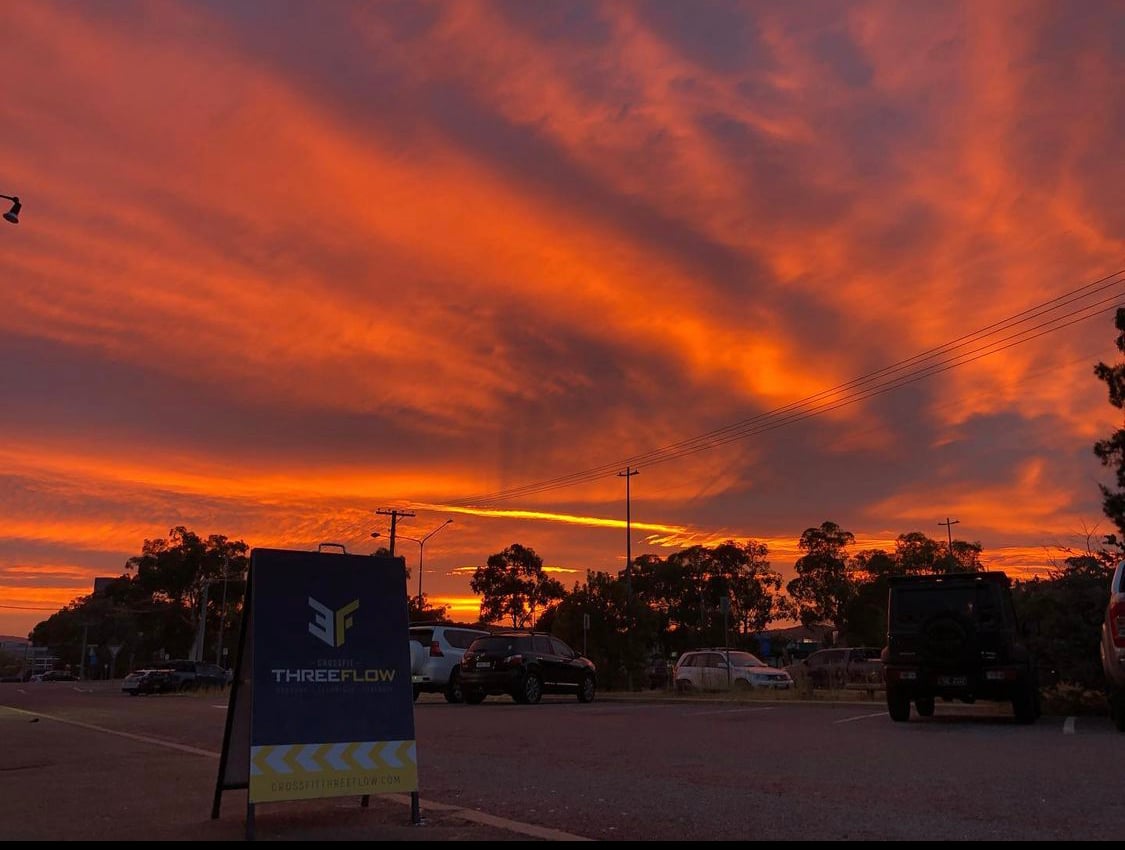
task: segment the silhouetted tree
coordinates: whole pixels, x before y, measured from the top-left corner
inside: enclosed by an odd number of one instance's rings
[[[1031,625],[1029,641],[1039,659],[1043,684],[1050,684],[1051,680],[1064,681],[1096,690],[1104,688],[1104,676],[1099,656],[1100,628],[1104,615],[1109,585],[1118,555],[1105,549],[1067,556],[1062,566],[1052,568],[1046,577],[1013,583],[1013,596],[1019,618],[1024,625]]]
[[[1116,526],[1120,535],[1125,538],[1125,428],[1118,428],[1108,438],[1095,442],[1094,452],[1104,466],[1114,468],[1116,488],[1111,488],[1103,484],[1098,484],[1103,497],[1103,512]],[[1107,384],[1109,403],[1119,410],[1125,409],[1125,362],[1110,366],[1100,361],[1094,368],[1095,375]],[[1119,332],[1116,339],[1116,347],[1125,354],[1125,308],[1118,307],[1115,317],[1115,326]]]
[[[799,540],[799,548],[806,553],[795,562],[797,576],[787,584],[786,590],[797,606],[800,620],[806,626],[816,623],[830,623],[841,635],[846,633],[847,611],[856,590],[856,582],[850,573],[846,547],[854,543],[854,535],[830,521],[824,521],[819,528],[807,528]]]
[[[109,584],[102,593],[83,596],[36,626],[31,635],[36,644],[50,646],[61,659],[72,666],[79,664],[83,639],[98,646],[99,660],[108,644],[121,644],[123,661],[147,663],[161,650],[174,657],[188,656],[195,639],[200,615],[208,617],[206,636],[217,645],[219,624],[222,620],[227,635],[238,634],[250,551],[246,543],[215,534],[204,539],[181,525],[170,530],[168,538],[144,540],[141,554],[127,560],[124,574]],[[227,577],[227,611],[224,619],[220,587],[225,573]],[[210,587],[206,612],[201,611],[204,586]]]
[[[782,581],[781,575],[771,568],[766,544],[754,541],[741,544],[728,540],[714,549],[713,555],[718,576],[725,585],[730,599],[731,613],[738,635],[748,637],[765,629],[768,624],[783,613],[779,608],[781,604],[780,592]]]
[[[438,605],[432,605],[429,600],[428,594],[423,593],[421,600],[416,596],[408,596],[408,617],[411,622],[424,621],[441,621],[447,618],[450,606]]]
[[[480,616],[483,622],[494,622],[510,618],[512,628],[525,628],[536,620],[537,614],[567,594],[563,585],[543,571],[542,559],[530,548],[514,543],[503,551],[490,556],[485,565],[476,568],[470,582],[471,589],[481,596]]]

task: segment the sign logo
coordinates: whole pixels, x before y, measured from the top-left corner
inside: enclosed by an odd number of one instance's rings
[[[308,632],[331,647],[338,647],[344,644],[346,630],[353,626],[353,619],[352,614],[359,608],[359,599],[354,600],[338,610],[334,611],[316,600],[310,596],[308,600],[309,605],[314,611],[313,621],[308,624]]]

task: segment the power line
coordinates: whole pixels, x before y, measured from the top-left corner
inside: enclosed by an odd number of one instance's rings
[[[56,611],[60,610],[59,608],[41,607],[35,607],[19,606],[0,604],[0,608],[14,610],[39,611]]]
[[[1018,327],[1124,284],[1125,270],[1120,270],[950,341],[807,397],[726,426],[615,462],[529,484],[453,501],[447,504],[465,506],[507,500],[585,483],[614,474],[623,465],[663,463],[753,436],[868,399],[1057,331],[1114,309],[1121,296],[1121,291],[1027,327]],[[1014,328],[1014,333],[990,339]]]

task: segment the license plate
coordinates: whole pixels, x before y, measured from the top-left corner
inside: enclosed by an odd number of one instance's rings
[[[490,669],[492,666],[492,662],[488,661],[479,661],[475,664],[476,669]]]
[[[940,686],[963,686],[967,684],[967,677],[963,676],[939,676],[936,683]]]

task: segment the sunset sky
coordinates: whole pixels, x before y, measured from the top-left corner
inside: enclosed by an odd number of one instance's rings
[[[81,3],[35,0],[0,7],[0,193],[22,198],[21,223],[0,223],[0,634],[23,634],[177,525],[266,547],[310,549],[329,541],[366,554],[388,538],[390,508],[414,513],[397,530],[418,539],[452,518],[424,547],[423,589],[433,601],[471,603],[471,569],[514,542],[531,547],[569,588],[590,570],[617,572],[626,564],[626,465],[640,469],[629,481],[633,555],[730,540],[761,539],[788,580],[803,530],[831,520],[857,536],[856,552],[912,531],[981,543],[988,566],[1028,576],[1108,531],[1097,483],[1111,481],[1091,445],[1122,424],[1092,366],[1115,359],[1113,307],[1125,301],[1125,274],[1081,290],[1124,269],[1125,4],[1105,2],[501,2],[209,0]],[[850,382],[978,332],[994,349],[860,397]],[[1055,312],[992,335],[987,331],[1061,297]],[[416,591],[419,545],[399,538]]]

